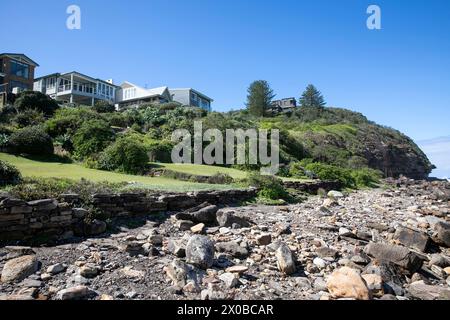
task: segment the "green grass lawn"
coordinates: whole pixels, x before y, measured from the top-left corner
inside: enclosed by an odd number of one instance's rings
[[[69,164],[53,162],[47,162],[37,161],[4,153],[0,153],[0,159],[9,162],[18,168],[24,177],[65,178],[75,180],[85,179],[96,182],[108,181],[109,182],[125,182],[134,183],[129,186],[155,190],[160,190],[178,192],[205,190],[222,190],[234,188],[232,185],[220,185],[197,183],[181,181],[162,177],[149,177],[123,174],[105,171],[90,169],[77,164]],[[209,166],[201,166],[207,168]]]
[[[180,172],[188,174],[197,175],[208,176],[212,176],[217,173],[227,174],[234,179],[242,179],[247,176],[247,172],[241,170],[223,167],[206,165],[188,164],[159,163],[152,163],[150,164],[158,168],[171,170],[173,171]]]

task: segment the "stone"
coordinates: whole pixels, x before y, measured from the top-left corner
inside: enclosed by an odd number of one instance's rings
[[[163,236],[158,234],[153,234],[155,235],[152,235],[148,238],[149,242],[153,245],[159,246],[162,245],[163,241]]]
[[[59,263],[51,265],[47,269],[47,273],[52,274],[50,275],[55,275],[65,271],[67,268],[64,264],[60,263]]]
[[[182,288],[186,285],[186,281],[187,273],[188,272],[187,267],[184,262],[178,259],[173,260],[169,265],[164,267],[164,270],[168,278],[172,281],[173,285],[177,287]]]
[[[329,198],[338,199],[343,198],[344,196],[341,192],[333,190],[332,190],[330,191],[329,191],[327,195]]]
[[[357,271],[353,269],[346,267],[341,267],[333,272],[327,281],[327,287],[330,294],[335,298],[351,298],[359,300],[370,300],[370,294],[369,289],[363,279]]]
[[[248,250],[246,248],[242,247],[237,243],[233,241],[229,241],[231,242],[224,242],[216,243],[215,247],[218,252],[222,252],[227,253],[237,258],[244,258],[248,256],[249,254]]]
[[[236,273],[226,272],[219,276],[219,279],[223,281],[225,284],[227,288],[233,288],[237,286],[239,282],[238,278],[236,277]]]
[[[39,262],[36,257],[37,256],[31,255],[27,255],[16,258],[7,261],[4,266],[1,275],[1,282],[5,283],[6,282],[20,281],[24,279],[38,271],[39,267]]]
[[[322,259],[318,257],[317,257],[313,260],[313,264],[319,268],[320,269],[324,269],[326,266],[326,262]]]
[[[437,231],[437,239],[439,243],[440,244],[446,247],[450,247],[450,223],[442,222],[440,222],[436,224],[434,229]]]
[[[363,274],[362,277],[365,281],[367,286],[371,293],[374,297],[382,297],[384,294],[384,286],[382,278],[379,275],[375,274]]]
[[[201,224],[198,224],[190,228],[191,232],[195,234],[201,234],[203,233],[205,228],[205,224],[203,223],[199,223]]]
[[[448,275],[450,275],[450,267],[447,267],[442,270]]]
[[[250,222],[246,219],[235,215],[233,211],[218,210],[216,214],[216,220],[220,227],[232,227],[234,223],[235,224],[245,228],[250,226]]]
[[[244,273],[248,271],[248,267],[244,266],[231,266],[233,267],[229,267],[224,271],[231,273],[236,273],[240,274]]]
[[[74,287],[69,288],[62,290],[60,290],[56,295],[56,299],[59,300],[79,300],[88,298],[96,294],[94,292],[87,287],[85,286],[76,286]]]
[[[177,257],[182,258],[186,256],[186,249],[182,242],[183,241],[175,240],[171,240],[168,242],[167,249],[168,251]]]
[[[132,256],[144,255],[145,253],[145,251],[141,242],[135,241],[129,241],[125,246],[125,252],[126,252]]]
[[[79,273],[82,277],[89,278],[93,278],[97,276],[99,272],[99,268],[96,266],[92,264],[88,263],[89,264],[86,264],[80,268]]]
[[[328,247],[320,246],[322,247],[318,247],[315,251],[318,256],[322,258],[327,257],[336,258],[338,255],[338,251],[334,249]]]
[[[275,255],[277,259],[277,265],[279,270],[284,273],[288,275],[295,273],[296,269],[294,258],[289,246],[284,243],[281,243],[277,250],[276,249]]]
[[[396,296],[391,294],[387,294],[383,295],[381,298],[380,296],[380,300],[387,300],[389,301],[398,300]]]
[[[408,294],[417,299],[424,300],[450,300],[450,290],[447,288],[435,285],[427,285],[422,281],[418,281],[411,284],[408,288]]]
[[[209,205],[198,210],[198,211],[186,213],[180,213],[176,215],[176,218],[180,220],[186,220],[191,221],[194,223],[204,223],[206,224],[211,223],[215,223],[216,221],[216,212],[218,211],[218,207],[215,205]]]
[[[321,207],[328,208],[338,205],[338,202],[334,199],[330,198],[326,198],[323,202]]]
[[[95,219],[88,223],[85,223],[84,227],[84,231],[86,235],[90,236],[94,235],[98,235],[103,233],[106,231],[107,227],[107,226],[106,222],[96,219]]]
[[[262,234],[256,237],[257,243],[260,245],[269,245],[271,243],[272,239],[271,234],[267,233],[266,234]]]
[[[194,226],[194,222],[187,220],[181,220],[177,221],[177,226],[180,231],[185,231],[190,230],[190,228]]]
[[[143,279],[145,276],[145,272],[143,271],[133,269],[133,267],[131,266],[127,266],[122,269],[120,269],[120,272],[128,278],[137,279]]]
[[[430,261],[430,265],[435,265],[442,268],[445,268],[450,266],[450,259],[440,254],[432,254],[431,257]]]
[[[214,254],[215,250],[214,249],[214,242],[209,239],[209,238],[204,236],[194,235],[189,240],[186,247],[186,259],[187,263],[189,263],[204,269],[210,268],[213,264]]]
[[[380,243],[369,243],[364,249],[365,253],[379,260],[388,261],[393,263],[407,270],[411,273],[413,273],[419,269],[422,265],[423,261],[419,256],[408,249],[408,248],[396,245],[392,245]]]
[[[395,239],[405,246],[424,252],[426,251],[429,245],[430,241],[429,237],[426,233],[420,232],[407,228],[398,228],[394,235],[394,239]]]

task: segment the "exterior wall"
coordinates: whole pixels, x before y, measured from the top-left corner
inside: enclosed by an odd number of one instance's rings
[[[194,90],[190,89],[171,89],[170,92],[172,96],[173,101],[179,102],[183,105],[193,106],[201,108],[210,111],[211,109],[211,100],[207,99],[205,96]]]
[[[15,60],[7,56],[4,56],[0,58],[2,61],[0,68],[0,73],[4,73],[4,77],[0,77],[0,84],[8,84],[2,87],[4,92],[11,93],[14,86],[15,85],[11,85],[12,82],[16,82],[21,84],[27,90],[33,90],[34,74],[35,70],[35,66],[19,61],[18,62],[22,63],[27,65],[29,70],[28,74],[28,78],[18,76],[11,74],[11,60]]]

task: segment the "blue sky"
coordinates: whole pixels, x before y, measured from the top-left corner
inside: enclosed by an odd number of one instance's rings
[[[215,99],[214,110],[224,111],[243,107],[249,82],[259,79],[268,80],[278,97],[298,97],[307,84],[313,83],[321,90],[330,106],[343,107],[361,112],[378,123],[396,128],[418,141],[450,136],[450,0],[415,1],[397,0],[382,1],[378,0],[307,0],[175,0],[118,1],[96,0],[46,0],[36,1],[2,0],[2,18],[0,22],[0,51],[25,53],[41,64],[37,76],[54,72],[75,70],[100,78],[112,78],[118,83],[126,80],[144,86],[194,87]],[[366,28],[366,9],[371,4],[378,4],[382,11],[382,30],[373,31]],[[80,6],[82,14],[82,30],[67,30],[66,25],[66,8],[73,3]]]

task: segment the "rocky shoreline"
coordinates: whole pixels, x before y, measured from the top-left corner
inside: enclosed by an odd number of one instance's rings
[[[194,208],[180,212],[169,212],[155,216],[142,217],[117,225],[115,230],[102,236],[90,238],[75,238],[71,241],[54,246],[28,247],[9,246],[0,248],[0,300],[50,300],[87,299],[120,300],[147,299],[155,300],[212,299],[274,299],[319,300],[340,299],[425,300],[450,299],[450,218],[449,213],[450,183],[440,181],[428,182],[403,179],[389,181],[385,188],[355,191],[348,194],[332,191],[326,197],[314,196],[300,204],[276,207],[259,205],[230,208],[204,203]]]

